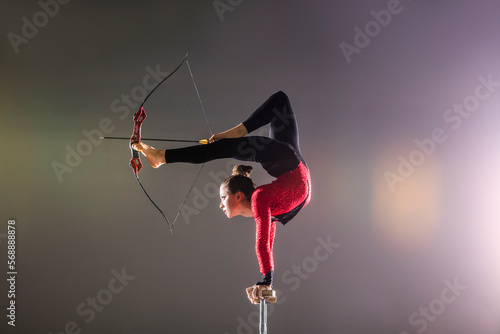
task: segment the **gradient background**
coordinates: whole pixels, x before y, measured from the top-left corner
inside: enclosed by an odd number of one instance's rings
[[[273,309],[268,321],[269,333],[414,334],[424,326],[410,323],[410,316],[422,307],[440,310],[424,333],[447,334],[500,334],[500,154],[500,91],[493,92],[455,131],[443,118],[445,111],[474,93],[480,76],[500,81],[499,1],[425,1],[401,1],[402,10],[348,64],[338,45],[342,42],[354,44],[355,27],[364,28],[373,18],[369,11],[386,9],[389,1],[233,1],[234,8],[219,17],[211,1],[72,1],[59,7],[59,12],[15,54],[7,33],[21,34],[23,16],[33,23],[33,16],[42,9],[35,1],[2,1],[0,54],[2,160],[0,245],[3,272],[7,273],[7,219],[17,221],[17,327],[6,326],[7,284],[1,282],[2,333],[61,333],[72,320],[82,333],[256,333],[257,307],[249,303],[243,290],[260,279],[254,252],[254,220],[240,217],[228,221],[218,207],[218,197],[191,194],[186,206],[198,208],[195,214],[178,219],[172,237],[164,221],[139,188],[128,165],[130,155],[127,141],[97,141],[77,165],[59,181],[53,169],[53,162],[67,164],[67,148],[75,149],[87,139],[82,132],[97,129],[102,119],[110,119],[114,129],[108,136],[131,136],[133,107],[124,120],[110,108],[114,100],[140,86],[149,66],[167,72],[173,70],[187,52],[213,130],[218,133],[239,123],[272,93],[281,89],[289,95],[299,122],[302,152],[312,171],[313,200],[290,224],[278,227],[274,253],[276,264],[275,288],[280,290],[282,303]],[[155,92],[145,106],[149,116],[143,127],[143,136],[198,139],[210,137],[186,65]],[[155,170],[145,165],[140,175],[144,186],[172,221],[200,167],[191,165],[171,165]],[[406,158],[418,148],[413,141],[429,138],[434,128],[442,128],[448,138],[404,182],[398,183],[392,193],[384,177],[385,171],[397,172],[400,155]],[[88,299],[104,295],[115,269],[136,277],[91,319],[77,313],[77,307]],[[194,188],[201,193],[216,186],[212,174],[223,175],[232,161],[217,161],[206,164]],[[447,280],[467,287],[443,310],[438,308]],[[314,258],[319,238],[341,245],[322,262]],[[258,167],[253,176],[258,184],[271,180]],[[299,266],[309,268],[300,275],[292,271]]]

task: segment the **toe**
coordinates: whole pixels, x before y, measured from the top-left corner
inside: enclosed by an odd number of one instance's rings
[[[142,147],[143,148],[141,144],[142,143],[135,143],[131,144],[131,145],[133,149],[138,151],[142,151]]]

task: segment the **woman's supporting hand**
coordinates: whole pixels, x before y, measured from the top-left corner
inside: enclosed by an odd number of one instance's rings
[[[239,138],[244,136],[248,133],[245,127],[241,122],[240,124],[233,128],[223,132],[212,135],[209,140],[210,143],[214,142],[214,141],[226,138]]]
[[[246,290],[247,296],[251,303],[254,304],[258,304],[260,303],[260,299],[262,299],[262,291],[267,290],[272,290],[272,287],[268,285],[255,285],[251,287],[248,287]]]

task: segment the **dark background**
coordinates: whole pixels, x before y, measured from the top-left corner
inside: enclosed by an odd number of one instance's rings
[[[312,201],[288,226],[278,226],[274,252],[276,264],[275,288],[280,292],[280,304],[270,310],[269,333],[472,334],[500,334],[500,209],[498,203],[500,192],[500,93],[497,88],[468,115],[451,123],[444,120],[447,110],[471,97],[480,83],[478,77],[500,81],[499,1],[452,1],[402,0],[386,26],[372,32],[369,44],[347,60],[340,48],[342,42],[354,45],[355,28],[376,27],[372,11],[386,10],[392,1],[236,1],[222,0],[230,9],[218,14],[212,1],[69,1],[44,23],[41,4],[34,1],[2,1],[0,59],[2,162],[0,244],[3,277],[7,277],[7,221],[15,218],[17,242],[16,327],[7,326],[8,285],[1,281],[2,333],[257,333],[257,307],[249,303],[243,290],[260,279],[254,248],[254,220],[240,217],[228,221],[218,207],[218,181],[236,161],[211,161],[203,169],[185,206],[194,209],[177,220],[172,237],[165,222],[140,190],[128,165],[130,154],[127,142],[97,140],[100,123],[108,119],[111,136],[131,136],[133,107],[123,107],[118,114],[111,104],[123,94],[138,93],[149,68],[171,72],[187,53],[211,125],[216,133],[238,124],[274,92],[281,89],[289,95],[299,122],[302,152],[312,171]],[[210,137],[186,64],[147,101],[143,137],[200,139]],[[140,176],[145,187],[172,222],[200,167],[189,165],[168,165],[156,170],[145,164]],[[435,128],[441,128],[447,141],[435,143],[432,152],[391,190],[385,172],[397,173],[401,158],[419,157],[416,141],[430,138]],[[38,33],[14,47],[11,34],[22,35],[26,20],[32,23],[39,19]],[[258,185],[272,180],[258,167],[253,176]],[[91,319],[87,302],[96,297],[99,310]],[[124,271],[130,278],[122,287],[113,273]],[[65,165],[68,171],[57,177],[55,166]],[[331,254],[320,245],[330,242],[336,244]],[[67,156],[71,150],[83,152],[79,158]],[[183,145],[155,143],[159,147],[178,147]],[[90,131],[93,143],[84,135]]]

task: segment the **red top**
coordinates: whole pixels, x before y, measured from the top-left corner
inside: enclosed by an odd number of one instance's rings
[[[311,183],[309,169],[301,162],[298,167],[291,171],[278,176],[276,180],[271,183],[257,187],[252,195],[251,202],[252,210],[256,224],[256,252],[260,268],[260,272],[264,275],[274,268],[274,262],[272,252],[276,228],[276,224],[272,222],[272,216],[283,214],[292,210],[303,203],[306,205],[310,202],[310,185]]]

